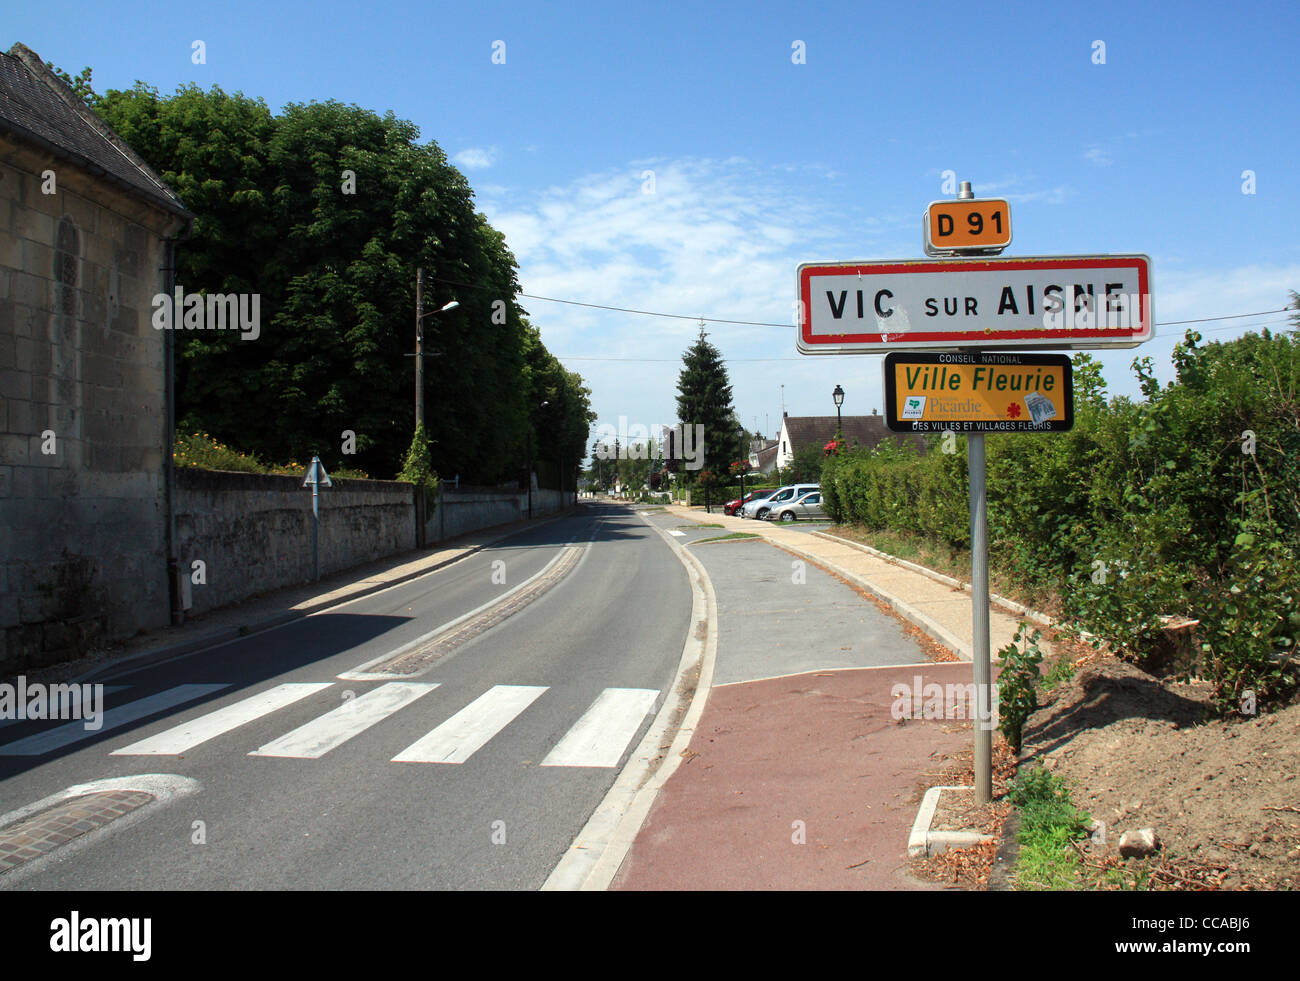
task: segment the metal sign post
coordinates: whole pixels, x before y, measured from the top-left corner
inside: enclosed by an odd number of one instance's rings
[[[318,546],[319,506],[319,486],[331,487],[332,483],[318,456],[313,456],[303,486],[312,486],[313,540],[313,581],[319,581],[319,555]]]
[[[970,183],[963,180],[955,200],[931,202],[923,218],[924,259],[805,263],[796,270],[799,318],[795,347],[803,355],[885,354],[886,425],[893,432],[963,433],[967,438],[972,572],[973,679],[976,691],[974,747],[977,801],[988,804],[992,795],[992,735],[996,710],[991,675],[985,432],[1065,432],[1073,426],[1072,364],[1067,356],[1015,352],[1017,348],[1080,350],[1135,347],[1154,337],[1151,260],[1142,254],[1000,258],[1012,238],[1010,207],[1006,199],[975,199]]]
[[[971,528],[973,661],[973,677],[977,701],[974,740],[974,769],[977,803],[984,804],[991,802],[992,772],[992,707],[987,531],[987,505],[985,439],[984,433],[971,433],[967,435],[968,455],[969,507]]]

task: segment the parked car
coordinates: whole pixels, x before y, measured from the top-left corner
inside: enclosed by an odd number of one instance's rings
[[[810,519],[817,520],[827,518],[822,508],[820,490],[805,494],[792,501],[775,505],[771,508],[765,516],[767,520],[790,522],[801,519]]]
[[[740,513],[743,517],[763,519],[774,505],[790,502],[811,492],[820,490],[819,484],[804,484],[790,485],[780,488],[768,498],[751,501],[743,506]]]
[[[764,499],[775,493],[775,489],[762,489],[749,492],[742,498],[731,501],[724,505],[724,514],[735,516],[741,507],[752,500]]]

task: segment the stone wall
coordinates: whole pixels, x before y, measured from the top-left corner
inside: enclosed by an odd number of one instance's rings
[[[169,591],[166,577],[164,455],[167,451],[164,339],[150,324],[152,296],[165,290],[165,238],[179,231],[180,220],[25,144],[0,135],[0,633],[0,672],[26,670],[74,655],[101,639],[122,637],[169,621]]]
[[[427,541],[434,542],[455,537],[469,532],[526,519],[528,515],[528,493],[503,490],[459,490],[441,484],[441,499],[427,522]],[[573,492],[533,488],[533,517],[539,517],[557,512],[573,501]]]
[[[311,491],[299,477],[271,476],[181,468],[176,471],[176,533],[182,571],[191,576],[192,613],[201,613],[264,592],[313,580]],[[333,487],[322,487],[319,500],[319,561],[321,577],[415,547],[414,496],[411,484],[387,481],[333,479]],[[202,584],[194,582],[194,561],[202,561]]]

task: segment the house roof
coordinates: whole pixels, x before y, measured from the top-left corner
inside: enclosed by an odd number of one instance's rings
[[[15,43],[7,54],[0,52],[0,130],[51,152],[96,176],[103,178],[140,198],[181,217],[192,218],[181,201],[153,170],[118,137],[108,125],[86,106],[70,87],[49,68],[36,53],[20,43]]]
[[[883,416],[873,414],[868,416],[843,416],[841,430],[850,448],[873,449],[888,437],[900,442],[913,442],[922,453],[925,448],[924,438],[918,434],[893,434],[887,428]],[[789,451],[792,455],[812,442],[821,448],[834,437],[837,427],[837,416],[798,417],[786,416],[783,420],[790,444]]]

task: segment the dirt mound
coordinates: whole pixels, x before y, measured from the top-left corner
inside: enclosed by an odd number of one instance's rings
[[[1069,783],[1075,803],[1106,825],[1105,844],[1090,848],[1101,859],[1113,854],[1122,832],[1152,826],[1163,843],[1163,858],[1173,866],[1215,870],[1214,882],[1224,888],[1297,888],[1300,876],[1300,705],[1252,718],[1209,721],[1207,685],[1165,681],[1108,656],[1082,666],[1073,680],[1058,687],[1026,724],[1023,758],[1038,758]]]

